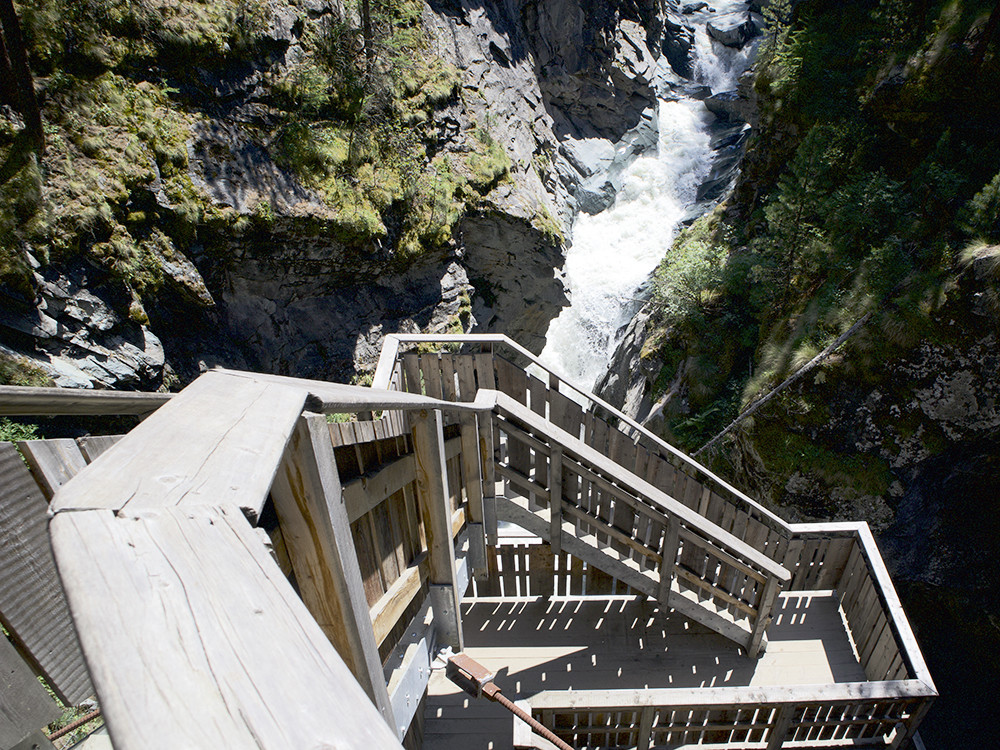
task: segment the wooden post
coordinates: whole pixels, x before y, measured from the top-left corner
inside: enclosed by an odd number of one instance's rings
[[[479,431],[477,424],[477,415],[464,412],[460,418],[461,454],[462,472],[464,480],[469,512],[469,560],[473,575],[480,579],[488,574],[486,567],[486,541],[484,528],[484,497],[482,464],[480,452]]]
[[[642,708],[636,741],[636,750],[648,750],[652,743],[651,733],[655,710],[653,706],[647,705]]]
[[[918,747],[912,741],[923,719],[933,702],[932,698],[924,698],[912,711],[910,716],[905,725],[898,725],[896,733],[889,746],[894,749],[899,748],[907,748],[911,743],[914,747]]]
[[[561,447],[553,445],[551,449],[550,460],[549,494],[550,508],[550,542],[553,554],[558,555],[561,550],[562,516],[562,451]]]
[[[483,472],[483,502],[485,535],[489,546],[498,546],[498,524],[496,510],[496,478],[495,474],[496,460],[494,452],[495,440],[495,426],[492,414],[486,413],[479,416],[482,421],[481,428],[479,432],[480,450]]]
[[[766,750],[779,750],[783,745],[787,735],[792,719],[795,708],[793,705],[782,705],[776,711],[774,723],[771,727],[766,748]]]
[[[376,643],[349,521],[344,503],[328,428],[324,417],[311,415],[301,417],[290,439],[282,465],[277,474],[271,492],[282,532],[303,601],[389,725],[396,729]]]
[[[780,588],[780,583],[775,576],[768,576],[757,612],[757,618],[748,645],[748,653],[751,658],[757,658],[763,650],[762,647],[765,631],[771,620],[771,613]]]
[[[451,646],[455,651],[462,651],[464,647],[460,608],[462,592],[458,590],[445,460],[442,413],[438,410],[422,410],[410,414],[416,462],[416,482],[421,513],[423,517],[427,540],[430,590],[435,622],[441,642]]]
[[[670,593],[674,575],[674,562],[676,558],[679,545],[679,523],[676,517],[671,515],[667,517],[660,551],[662,558],[660,565],[660,577],[657,598],[662,605],[669,606]]]

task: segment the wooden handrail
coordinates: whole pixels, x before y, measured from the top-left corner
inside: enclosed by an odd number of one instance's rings
[[[372,383],[373,388],[389,389],[393,372],[402,344],[485,344],[505,347],[529,361],[557,382],[565,385],[585,400],[607,412],[654,443],[660,448],[723,488],[770,522],[787,532],[788,524],[781,518],[712,472],[707,468],[670,444],[618,409],[570,380],[564,379],[539,360],[537,356],[504,334],[451,335],[447,334],[389,334],[385,339],[377,368]]]
[[[613,477],[620,487],[628,492],[641,497],[652,506],[667,515],[677,517],[689,530],[696,530],[699,534],[754,566],[758,570],[786,584],[791,578],[787,569],[699,514],[635,475],[630,474],[617,464],[582,441],[561,429],[505,394],[497,393],[496,398],[498,412],[514,418],[526,425],[536,435],[543,435],[550,441],[550,445],[559,445],[565,454],[578,459],[585,467],[592,467],[606,477]]]
[[[0,389],[0,416],[108,415],[148,415],[169,401],[174,394],[166,393],[137,392],[60,388],[56,387],[46,388],[4,385]]]

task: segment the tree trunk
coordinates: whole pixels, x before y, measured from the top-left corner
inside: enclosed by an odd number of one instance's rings
[[[25,122],[27,133],[36,151],[43,153],[45,148],[44,133],[39,105],[34,88],[33,80],[27,61],[27,52],[16,13],[12,0],[0,0],[0,20],[9,64],[13,73],[13,79],[17,94],[18,108]]]
[[[361,6],[362,26],[365,54],[369,67],[374,58],[375,53],[370,11],[370,0],[362,0]]]

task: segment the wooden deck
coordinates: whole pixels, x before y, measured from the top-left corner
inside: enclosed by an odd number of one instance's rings
[[[767,686],[862,681],[866,678],[847,636],[835,596],[830,592],[782,593],[777,616],[770,629],[768,651],[758,660],[749,660],[733,642],[674,613],[663,615],[652,602],[625,599],[506,602],[475,600],[462,603],[467,654],[498,673],[497,683],[511,700],[525,698],[543,690]],[[510,748],[512,743],[512,716],[499,705],[471,698],[454,686],[440,669],[430,680],[425,718],[425,750]]]

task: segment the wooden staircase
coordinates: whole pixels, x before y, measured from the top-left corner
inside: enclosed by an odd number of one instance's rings
[[[515,524],[629,586],[632,590],[653,599],[745,647],[748,654],[756,657],[766,648],[766,630],[780,590],[789,583],[790,575],[784,568],[634,474],[508,396],[499,393],[494,422],[500,448],[495,458],[503,489],[495,501],[497,519]]]

